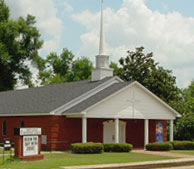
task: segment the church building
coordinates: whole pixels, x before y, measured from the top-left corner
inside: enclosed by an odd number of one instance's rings
[[[170,121],[170,140],[173,141],[173,120],[181,115],[146,88],[136,81],[132,82],[125,82],[118,77],[113,76],[113,71],[109,66],[109,56],[105,54],[104,49],[103,13],[101,9],[101,25],[100,38],[99,53],[96,57],[96,66],[92,71],[92,76],[91,80],[86,80],[46,86],[12,91],[0,92],[0,140],[2,143],[5,138],[9,138],[13,142],[15,141],[14,128],[25,127],[40,127],[42,130],[42,149],[63,150],[69,150],[72,143],[81,142],[126,143],[131,143],[136,148],[142,148],[147,144],[151,142],[160,142],[167,141],[167,121]]]

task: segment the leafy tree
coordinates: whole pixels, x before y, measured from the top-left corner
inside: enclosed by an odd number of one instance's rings
[[[74,61],[72,65],[72,77],[73,81],[83,80],[87,79],[91,79],[91,72],[93,67],[92,63],[88,58],[84,57],[80,58],[79,58]]]
[[[188,88],[186,88],[183,92],[183,99],[181,103],[179,101],[177,104],[178,107],[180,112],[182,112],[182,117],[178,119],[175,123],[175,139],[180,140],[194,140],[194,134],[193,136],[194,130],[194,81],[192,81]]]
[[[16,20],[10,19],[9,16],[9,9],[5,4],[4,0],[0,0],[0,91],[9,90],[14,89],[14,87],[17,83],[17,79],[19,79],[25,84],[31,86],[32,84],[30,80],[31,74],[30,69],[27,63],[34,63],[35,66],[35,59],[39,58],[38,51],[41,47],[43,42],[40,39],[40,35],[38,30],[34,27],[35,21],[35,17],[28,15],[26,18],[20,17]]]
[[[136,51],[127,51],[128,56],[124,58],[122,57],[119,61],[119,62],[121,66],[120,69],[116,64],[112,63],[111,67],[114,68],[114,74],[118,76],[125,81],[137,81],[154,93],[159,97],[168,103],[171,103],[171,101],[179,100],[180,98],[180,91],[177,87],[176,84],[176,80],[175,76],[172,76],[172,71],[163,68],[156,63],[153,58],[153,53],[144,54],[143,52],[144,48],[142,47],[138,47],[140,48],[136,48]]]
[[[124,70],[120,68],[119,68],[117,63],[111,62],[110,64],[110,68],[114,69],[113,70],[113,75],[116,76],[120,76],[120,78],[123,73],[124,75]]]
[[[180,118],[175,122],[174,133],[175,140],[189,140],[193,141],[194,139],[194,134],[193,136],[194,130],[194,113],[192,112],[186,112],[188,113],[184,113],[181,118]]]
[[[43,85],[54,84],[66,82],[71,81],[90,79],[91,77],[92,63],[88,58],[84,57],[74,60],[74,56],[71,51],[67,49],[63,49],[62,53],[59,56],[55,53],[51,53],[51,54],[47,56],[46,60],[39,59],[37,62],[38,62],[40,72],[39,73],[39,79],[41,79]]]
[[[194,79],[189,86],[189,87],[184,90],[184,99],[186,103],[188,105],[187,108],[188,106],[188,111],[192,112],[193,114],[194,112]]]

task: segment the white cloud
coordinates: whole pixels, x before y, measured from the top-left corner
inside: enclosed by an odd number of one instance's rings
[[[67,2],[63,2],[63,4],[65,7],[66,11],[70,12],[74,10],[73,9],[72,6],[68,3]]]
[[[16,18],[20,16],[27,16],[27,14],[30,14],[36,17],[37,24],[36,22],[36,24],[41,33],[44,37],[49,37],[49,39],[45,41],[44,45],[42,50],[47,52],[47,54],[51,50],[57,50],[60,44],[61,38],[60,39],[63,27],[64,28],[62,21],[57,17],[57,8],[56,8],[53,0],[5,0],[6,4],[10,7],[11,17]]]
[[[119,10],[115,11],[109,8],[105,8],[104,12],[105,22],[106,49],[112,60],[115,61],[119,58],[126,55],[125,52],[129,49],[133,51],[135,47],[144,46],[145,48],[145,52],[153,52],[156,61],[159,61],[161,65],[174,71],[177,78],[178,85],[181,87],[186,87],[193,78],[194,66],[194,59],[193,55],[194,51],[194,18],[185,17],[178,12],[172,12],[167,14],[163,14],[157,11],[153,11],[147,7],[144,0],[123,0],[123,4]],[[100,12],[94,13],[88,11],[84,11],[73,15],[73,19],[86,27],[87,33],[81,35],[82,46],[80,48],[79,54],[81,55],[90,56],[93,61],[94,59],[93,55],[98,53],[99,26]]]

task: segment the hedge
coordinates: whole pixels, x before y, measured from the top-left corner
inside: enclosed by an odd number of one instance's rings
[[[113,143],[105,143],[103,144],[104,148],[104,152],[111,152],[112,151],[112,147]]]
[[[105,143],[103,144],[104,146],[104,151],[107,152],[130,152],[132,150],[133,146],[131,144],[123,143]]]
[[[96,143],[91,142],[87,143],[77,143],[71,144],[71,149],[73,153],[84,154],[98,154],[103,152],[103,148],[104,148],[102,143]]]
[[[156,142],[158,143],[151,143],[146,145],[146,150],[155,151],[171,151],[169,150],[173,149],[173,147],[171,143],[167,142],[158,142],[160,143]]]
[[[172,144],[174,150],[194,150],[194,142],[190,141],[172,141],[168,143]]]

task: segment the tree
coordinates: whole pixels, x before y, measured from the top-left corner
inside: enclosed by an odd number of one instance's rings
[[[184,90],[184,95],[183,96],[185,101],[188,106],[187,105],[188,109],[187,111],[189,111],[193,113],[194,113],[194,79],[189,86],[189,87]]]
[[[188,113],[184,113],[181,118],[178,119],[175,123],[174,132],[174,136],[175,140],[189,140],[193,141],[194,139],[194,134],[193,136],[194,130],[194,113],[192,112],[186,112]]]
[[[0,0],[0,91],[8,90],[12,90],[17,83],[19,78],[24,84],[31,86],[32,84],[30,80],[31,74],[30,69],[27,63],[32,63],[36,66],[35,60],[39,59],[38,51],[41,47],[43,43],[40,39],[40,35],[38,30],[34,27],[35,21],[35,17],[28,15],[25,20],[23,17],[19,17],[16,21],[9,18],[9,10],[4,1],[5,0]]]
[[[119,62],[121,66],[120,68],[116,65],[112,63],[111,67],[115,68],[114,69],[114,74],[118,76],[125,81],[137,81],[147,88],[159,97],[166,102],[170,104],[172,100],[173,101],[181,99],[180,98],[180,91],[176,85],[176,77],[172,75],[172,71],[170,70],[165,69],[156,63],[153,58],[153,53],[144,54],[143,52],[144,48],[142,47],[138,47],[140,48],[136,48],[136,51],[127,51],[127,57],[123,58],[124,57],[120,58]]]
[[[61,83],[65,82],[81,80],[90,79],[91,77],[92,63],[89,59],[85,57],[79,58],[75,60],[74,59],[75,56],[72,53],[72,52],[67,49],[63,49],[62,53],[59,56],[55,53],[51,53],[51,54],[47,56],[46,60],[39,59],[38,62],[40,72],[39,73],[39,79],[43,82],[40,84],[44,85]]]
[[[92,63],[88,58],[84,57],[80,58],[79,58],[74,61],[72,65],[72,80],[75,81],[89,79],[91,79],[91,72],[93,67]]]
[[[188,88],[184,89],[183,92],[183,99],[181,103],[177,103],[177,105],[179,109],[182,113],[182,117],[178,119],[175,123],[175,139],[180,140],[194,140],[194,134],[193,136],[194,130],[194,81],[192,81]]]

